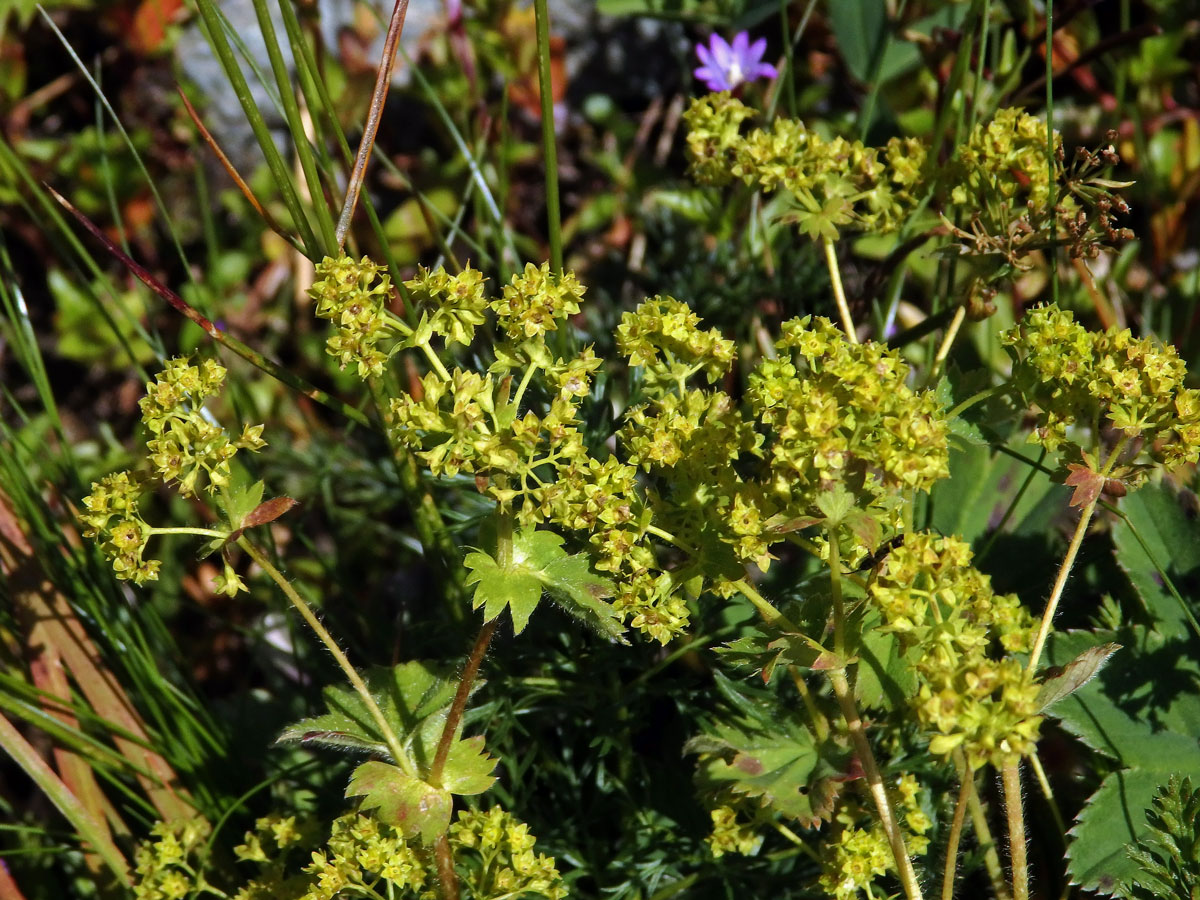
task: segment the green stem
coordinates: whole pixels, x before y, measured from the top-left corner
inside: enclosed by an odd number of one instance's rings
[[[841,578],[840,549],[836,528],[831,528],[827,530],[828,545],[828,563],[830,571],[830,584],[834,617],[834,653],[842,660],[845,656],[845,614]]]
[[[1006,814],[1009,834],[1010,860],[1012,872],[1012,882],[1013,900],[1028,900],[1029,894],[1028,882],[1029,878],[1027,858],[1026,837],[1024,822],[1018,757],[1012,757],[1003,764],[1002,771],[1002,780],[1005,798]]]
[[[1005,394],[1011,387],[1006,383],[981,390],[967,398],[951,409],[946,415],[946,420],[952,420],[958,417],[965,411],[978,403],[995,396]]]
[[[365,704],[380,731],[396,764],[408,775],[415,778],[419,777],[416,767],[407,754],[365,683],[332,636],[304,600],[277,568],[243,535],[236,542],[251,558],[277,585],[329,651]]]
[[[947,844],[941,896],[942,900],[953,900],[954,884],[956,875],[957,859],[961,835],[973,782],[974,772],[967,768],[960,772],[961,785],[955,808]]]
[[[230,533],[216,530],[190,527],[169,527],[167,528],[150,528],[147,533],[149,535],[159,535],[180,534],[195,535],[204,537],[221,538],[227,538]]]
[[[1010,896],[1004,880],[999,857],[985,810],[976,790],[973,776],[963,782],[969,787],[968,808],[978,843],[983,853],[985,866],[996,900],[1010,900]],[[960,747],[953,751],[952,758],[960,774],[969,771],[965,756]]]
[[[1034,672],[1051,629],[1054,616],[1068,577],[1099,500],[1099,492],[1095,498],[1087,504],[1080,516],[1067,551],[1061,564],[1049,599],[1045,608],[1037,636],[1026,667],[1028,673]],[[1128,438],[1122,437],[1111,452],[1098,477],[1105,480],[1128,442]]]
[[[828,672],[834,693],[842,710],[852,743],[862,765],[869,789],[897,866],[897,871],[908,900],[921,900],[922,893],[900,829],[893,811],[879,770],[855,704],[852,691],[843,669],[833,669]]]
[[[822,245],[826,262],[829,272],[835,300],[843,326],[851,343],[859,343],[853,320],[850,313],[841,277],[834,244],[829,238],[822,238]]]
[[[532,362],[527,368],[518,387],[517,391],[511,402],[513,407],[518,407],[528,386],[537,370],[537,368]]]
[[[451,376],[440,359],[427,342],[417,345],[425,355],[431,366],[444,381],[451,382]]]
[[[553,93],[549,40],[549,18],[546,0],[534,0],[541,114],[541,123],[546,196],[548,236],[551,268],[561,275],[563,268],[563,257],[561,219],[554,120]]]

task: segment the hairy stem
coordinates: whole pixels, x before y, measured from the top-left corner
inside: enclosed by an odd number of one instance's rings
[[[985,868],[996,900],[1010,900],[1010,895],[1005,883],[998,853],[985,810],[976,790],[973,778],[964,780],[964,785],[969,789],[968,800],[968,808],[977,840],[983,852]],[[964,772],[968,770],[966,759],[960,748],[955,748],[952,757],[959,771]]]
[[[440,780],[456,733],[460,725],[477,674],[498,622],[498,618],[486,623],[481,627],[462,673],[440,737],[428,780],[435,785],[440,785]]]
[[[841,660],[845,655],[845,615],[841,579],[840,547],[835,527],[827,530],[828,540],[828,562],[830,573],[830,584],[834,617],[834,652]]]
[[[446,834],[441,834],[435,844],[434,851],[438,876],[437,894],[440,900],[458,900],[460,895],[458,881],[454,867],[453,854]]]
[[[403,748],[362,678],[351,664],[343,651],[306,602],[276,567],[243,535],[236,542],[266,574],[273,580],[330,652],[366,706],[381,733],[396,764],[409,776],[418,777],[416,767]]]
[[[1002,775],[1009,839],[1013,900],[1028,900],[1028,868],[1026,852],[1026,835],[1024,821],[1019,766],[1020,758],[1012,757],[1002,766]]]
[[[953,896],[959,846],[966,813],[973,787],[974,774],[969,767],[960,770],[961,787],[955,806],[954,813],[947,844],[941,896],[942,900],[952,900]]]
[[[853,745],[862,765],[869,788],[895,860],[900,879],[908,900],[921,900],[922,894],[913,866],[893,811],[879,770],[854,701],[852,691],[843,669],[829,670],[829,677],[836,697],[842,710]]]
[[[1067,580],[1099,500],[1099,495],[1087,504],[1080,516],[1069,546],[1060,567],[1043,615],[1041,623],[1026,669],[1029,674],[1034,672],[1051,629],[1053,619]],[[1099,475],[1100,478],[1106,478],[1123,451],[1127,442],[1127,438],[1122,437],[1111,452]]]
[[[830,276],[836,304],[841,318],[843,327],[847,334],[848,340],[852,343],[858,343],[856,331],[849,309],[842,282],[834,244],[829,238],[823,238],[822,243],[825,257]]]

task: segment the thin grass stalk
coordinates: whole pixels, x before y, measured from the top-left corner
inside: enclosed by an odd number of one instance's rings
[[[123,887],[130,887],[129,866],[119,849],[108,839],[102,826],[69,790],[37,752],[4,715],[0,714],[0,745],[64,816],[84,843],[100,857]]]
[[[546,197],[548,237],[551,269],[561,274],[563,267],[562,231],[555,130],[553,92],[549,39],[549,17],[546,0],[534,0],[541,114],[541,128]]]
[[[323,79],[318,72],[315,59],[291,4],[285,2],[279,6],[295,63],[300,88],[313,120],[315,129],[322,118],[333,135],[347,172],[353,167],[354,158]],[[403,276],[369,193],[360,197],[378,245],[392,277],[392,281],[405,303],[406,318],[413,315]],[[331,190],[337,186],[336,165],[326,148],[326,141],[320,138],[314,142]],[[415,192],[423,213],[426,202],[423,196]],[[386,168],[395,168],[384,154],[381,159]],[[431,234],[440,235],[434,226],[430,226]]]
[[[312,203],[326,254],[331,253],[336,240],[333,221],[326,203],[323,188],[299,106],[296,100],[295,89],[280,49],[276,31],[265,0],[252,0],[272,71],[277,84],[288,128]]]
[[[396,0],[388,27],[383,53],[372,96],[369,110],[354,167],[351,173],[345,201],[336,226],[336,243],[340,249],[344,244],[377,134],[379,124],[391,81],[398,43],[401,35],[408,6],[408,0]]]
[[[48,188],[55,198],[115,257],[146,285],[180,313],[200,327],[208,336],[264,372],[301,394],[325,406],[364,427],[375,430],[376,426],[361,411],[315,387],[220,329],[118,248],[85,216],[53,189]]]
[[[140,154],[116,113],[97,83],[46,10],[39,6],[39,10],[46,24],[58,39],[96,95],[99,101],[107,111],[147,184],[176,253],[189,278],[193,278],[187,258],[161,195]]]
[[[319,259],[319,245],[301,204],[290,173],[275,144],[269,128],[255,102],[245,77],[233,53],[212,0],[197,0],[197,5],[207,37],[237,97],[255,136],[273,178],[298,232],[306,254],[311,260]]]
[[[90,277],[100,282],[111,297],[117,297],[120,293],[107,273],[101,269],[83,243],[69,226],[57,207],[45,194],[50,192],[46,187],[34,179],[22,162],[4,141],[0,141],[0,159],[7,163],[12,174],[28,188],[30,195],[38,201],[36,207],[23,196],[20,202],[33,221],[48,235],[52,232],[38,214],[38,209],[53,222],[54,229],[66,242]],[[127,337],[118,327],[109,309],[97,296],[86,279],[81,279],[81,283],[95,302],[95,308],[112,333],[117,343],[127,355],[131,365],[144,381],[150,377],[135,355]],[[126,320],[140,338],[159,356],[164,355],[162,343],[156,336],[150,334],[136,317],[127,316]],[[6,246],[0,232],[0,246],[3,250],[7,273],[13,273]],[[9,283],[16,287],[16,277],[9,277]],[[68,255],[63,253],[59,258],[64,258]]]
[[[295,236],[285,231],[267,208],[263,206],[251,189],[233,165],[209,131],[183,90],[177,86],[177,91],[189,116],[205,142],[209,147],[220,164],[233,181],[243,196],[270,230],[283,239],[298,252],[305,252]]]

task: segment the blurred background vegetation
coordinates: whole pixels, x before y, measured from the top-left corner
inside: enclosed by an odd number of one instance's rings
[[[353,0],[78,0],[6,0],[0,10],[0,711],[127,850],[158,819],[197,810],[216,827],[215,848],[234,844],[255,817],[273,809],[330,814],[339,809],[349,765],[272,744],[282,725],[314,710],[321,687],[340,677],[261,578],[247,570],[253,600],[214,594],[215,567],[182,540],[163,549],[163,578],[137,591],[114,581],[102,559],[81,540],[72,515],[94,478],[137,463],[138,397],[162,358],[217,352],[201,329],[178,315],[72,223],[46,190],[53,186],[153,275],[226,332],[336,397],[358,397],[355,380],[332,364],[305,292],[335,221],[372,92],[388,10]],[[701,190],[686,177],[681,111],[703,89],[692,76],[695,44],[713,31],[764,36],[781,78],[745,89],[748,104],[874,144],[898,134],[926,139],[944,156],[963,136],[964,107],[982,120],[1004,105],[1046,110],[1046,7],[1035,0],[838,0],[560,0],[551,4],[553,90],[566,264],[590,289],[579,329],[604,352],[621,313],[650,293],[673,294],[748,348],[795,314],[834,314],[822,258],[749,189]],[[503,763],[495,797],[528,823],[581,898],[794,896],[811,858],[782,839],[754,858],[714,859],[703,842],[711,825],[681,758],[683,743],[713,710],[763,695],[763,689],[714,679],[709,648],[737,636],[750,613],[739,605],[696,610],[690,642],[617,648],[545,614],[521,640],[497,640],[471,720]],[[549,252],[533,7],[515,0],[414,0],[350,245],[407,277],[417,265],[473,263],[497,283]],[[1053,4],[1053,120],[1068,146],[1094,146],[1115,129],[1136,238],[1111,257],[1059,267],[1061,301],[1094,326],[1126,325],[1175,343],[1193,370],[1200,364],[1200,9],[1170,0],[1081,0]],[[272,489],[303,504],[269,533],[292,578],[359,664],[462,657],[469,640],[456,605],[419,545],[385,441],[221,351],[231,374],[219,414],[224,422],[265,422],[269,447],[249,462]],[[116,895],[27,768],[0,761],[0,899]],[[868,234],[840,247],[855,318],[882,334],[902,333],[958,301],[944,259]],[[995,320],[970,325],[953,358],[963,371],[1003,365],[994,334],[1050,290],[1044,259],[997,298]],[[1015,532],[986,559],[1000,587],[1036,602],[1060,549]],[[1104,773],[1053,732],[1046,767],[1065,780],[1061,803],[1071,816]],[[466,478],[438,496],[463,544],[486,510]],[[1094,552],[1078,575],[1083,594],[1120,593],[1111,557]],[[599,379],[595,415],[608,416],[631,388],[620,371]],[[191,522],[199,507],[160,492],[156,518]],[[1046,897],[1063,888],[1059,865],[1040,865]],[[998,502],[974,496],[984,530]],[[1018,477],[991,470],[1002,495]],[[1033,852],[1061,853],[1060,835]],[[1054,533],[1050,515],[1024,521]]]

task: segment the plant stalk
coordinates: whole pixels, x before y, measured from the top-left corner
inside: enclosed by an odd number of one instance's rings
[[[879,770],[854,701],[852,690],[843,669],[833,669],[828,672],[834,693],[842,710],[852,742],[858,755],[868,782],[869,788],[895,860],[900,879],[908,900],[921,900],[922,892],[890,802]]]
[[[966,813],[973,786],[974,773],[968,767],[960,770],[961,785],[955,808],[946,848],[946,853],[941,896],[941,900],[953,900],[953,896],[959,846]]]
[[[829,238],[822,238],[822,245],[838,310],[849,341],[856,344],[858,340],[855,327],[849,309],[841,277],[834,244]]]
[[[236,542],[266,574],[273,580],[330,652],[366,706],[381,733],[396,764],[408,775],[415,778],[419,777],[416,767],[404,749],[358,672],[351,664],[343,651],[306,602],[276,567],[243,535]]]
[[[1019,758],[1013,756],[1002,766],[1002,775],[1009,839],[1013,900],[1029,900],[1027,853],[1019,768]]]

